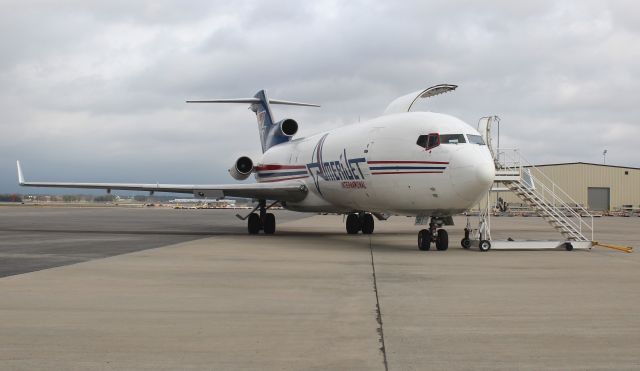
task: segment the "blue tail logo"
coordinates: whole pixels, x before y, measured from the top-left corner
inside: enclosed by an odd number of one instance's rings
[[[251,104],[250,108],[256,115],[262,148],[263,153],[264,152],[274,145],[290,140],[291,138],[276,132],[278,128],[274,124],[273,116],[267,95],[265,90],[261,90],[253,97],[257,99],[257,102]],[[274,134],[270,132],[274,130]]]

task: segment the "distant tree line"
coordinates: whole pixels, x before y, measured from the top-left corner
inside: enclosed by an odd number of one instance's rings
[[[60,201],[69,203],[78,202],[113,202],[120,201],[120,199],[117,195],[109,194],[97,196],[83,194],[69,195],[54,195],[38,194],[32,195],[10,194],[0,194],[0,202],[60,202]],[[168,201],[173,199],[177,196],[168,195],[164,196],[155,195],[153,196],[139,194],[127,197],[132,197],[136,202],[159,202]]]
[[[0,194],[0,202],[21,202],[23,201],[22,196],[23,195],[15,194]]]
[[[93,201],[96,202],[112,202],[115,200],[115,196],[110,194],[108,194],[106,195],[94,197]]]

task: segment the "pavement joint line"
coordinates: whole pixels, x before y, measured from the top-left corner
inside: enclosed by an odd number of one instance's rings
[[[381,309],[378,292],[374,258],[373,254],[372,239],[371,234],[369,237],[369,245],[371,261],[372,270],[373,284],[375,294],[376,302],[376,319],[378,323],[379,342],[381,343],[380,351],[382,352],[385,371],[389,370],[384,336],[382,316]]]

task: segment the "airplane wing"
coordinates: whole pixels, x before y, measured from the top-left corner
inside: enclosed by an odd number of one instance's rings
[[[305,198],[308,190],[306,186],[299,181],[286,181],[276,183],[234,184],[210,185],[159,184],[111,183],[83,183],[61,182],[31,182],[25,180],[19,161],[17,161],[18,178],[20,186],[35,187],[70,188],[93,189],[104,189],[109,192],[112,190],[127,190],[157,192],[178,193],[190,193],[197,197],[213,197],[217,198],[226,196],[252,198],[294,202],[299,201]]]

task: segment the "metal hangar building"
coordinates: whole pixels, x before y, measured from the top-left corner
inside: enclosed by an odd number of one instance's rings
[[[640,209],[640,168],[579,162],[563,163],[536,165],[535,168],[540,171],[554,183],[567,193],[577,203],[591,210],[598,211],[623,210],[629,211]],[[522,202],[517,196],[510,192],[500,192],[498,196],[510,204]]]

